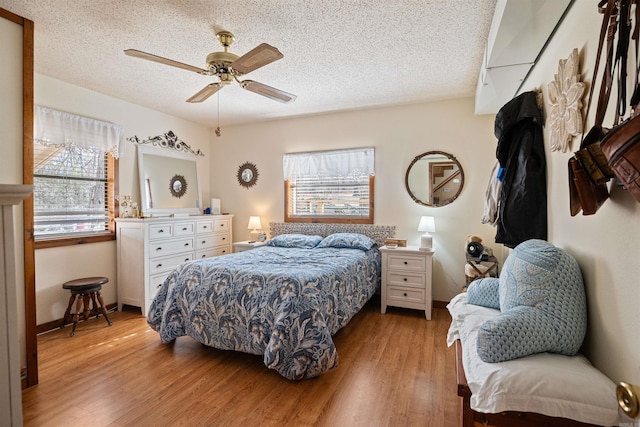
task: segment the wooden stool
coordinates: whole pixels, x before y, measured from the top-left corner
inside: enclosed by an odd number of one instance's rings
[[[73,336],[81,313],[85,321],[91,316],[99,317],[101,311],[109,327],[113,324],[108,318],[107,312],[105,308],[102,296],[100,292],[102,285],[108,283],[108,278],[104,277],[88,277],[65,282],[62,287],[71,291],[71,294],[61,327],[62,329],[67,323],[67,318],[71,315],[73,319],[73,327],[70,336]],[[72,315],[70,314],[73,304],[76,299],[76,311]],[[92,301],[93,305],[91,309],[89,308],[90,300]]]

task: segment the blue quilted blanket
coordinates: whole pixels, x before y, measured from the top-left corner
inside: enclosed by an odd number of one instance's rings
[[[264,364],[289,379],[296,380],[314,377],[338,366],[338,356],[332,336],[350,320],[374,294],[380,283],[380,253],[375,245],[371,250],[326,248],[302,249],[263,246],[253,250],[186,263],[170,274],[154,299],[147,317],[148,324],[160,334],[161,342],[168,343],[185,334],[206,345],[221,349],[264,355]]]

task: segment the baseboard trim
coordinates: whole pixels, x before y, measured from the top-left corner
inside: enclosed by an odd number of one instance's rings
[[[37,334],[40,334],[54,330],[59,328],[62,323],[63,319],[62,318],[55,320],[38,325],[37,324],[36,330]],[[108,305],[107,303],[106,308],[109,313],[117,308],[117,303],[113,303]],[[82,319],[80,319],[80,322],[85,321]],[[97,317],[93,316],[89,318]]]

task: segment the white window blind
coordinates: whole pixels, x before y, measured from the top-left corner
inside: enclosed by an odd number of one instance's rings
[[[116,125],[41,107],[36,107],[34,137],[34,232],[36,239],[67,237],[75,235],[98,234],[108,232],[110,218],[108,208],[108,160],[107,153],[117,156],[117,149],[123,134],[121,127]]]
[[[371,214],[370,178],[374,173],[374,149],[370,148],[289,154],[284,154],[283,163],[285,180],[289,180],[290,190],[288,205],[290,210],[289,215],[300,218],[309,217],[336,217],[369,218]]]

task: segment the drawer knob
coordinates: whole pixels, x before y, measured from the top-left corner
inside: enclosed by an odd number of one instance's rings
[[[162,264],[157,264],[156,268],[161,268],[162,266]]]
[[[162,247],[158,247],[157,246],[156,251],[161,251],[162,249]]]
[[[157,285],[156,288],[158,289],[162,287],[162,283],[161,283]]]
[[[206,254],[204,254],[200,257],[203,259],[206,258]]]
[[[202,244],[205,244],[206,242],[207,241],[202,241]]]
[[[403,297],[407,297],[408,296],[407,293],[402,294],[405,296]]]
[[[205,226],[202,227],[205,229],[207,229],[209,227],[205,225]]]
[[[402,279],[405,281],[405,283],[408,279],[406,277]]]
[[[186,247],[188,247],[190,244],[188,242],[183,245]]]
[[[227,239],[223,237],[222,239],[223,241]]]
[[[158,233],[163,233],[164,231],[164,229],[159,229]]]
[[[223,250],[222,252],[223,254],[226,253],[226,250]]]
[[[187,228],[185,227],[184,226],[182,230],[184,231],[187,231]]]
[[[409,263],[406,261],[404,261],[404,264],[406,265]]]
[[[185,258],[185,262],[187,262],[191,260],[189,258]]]

